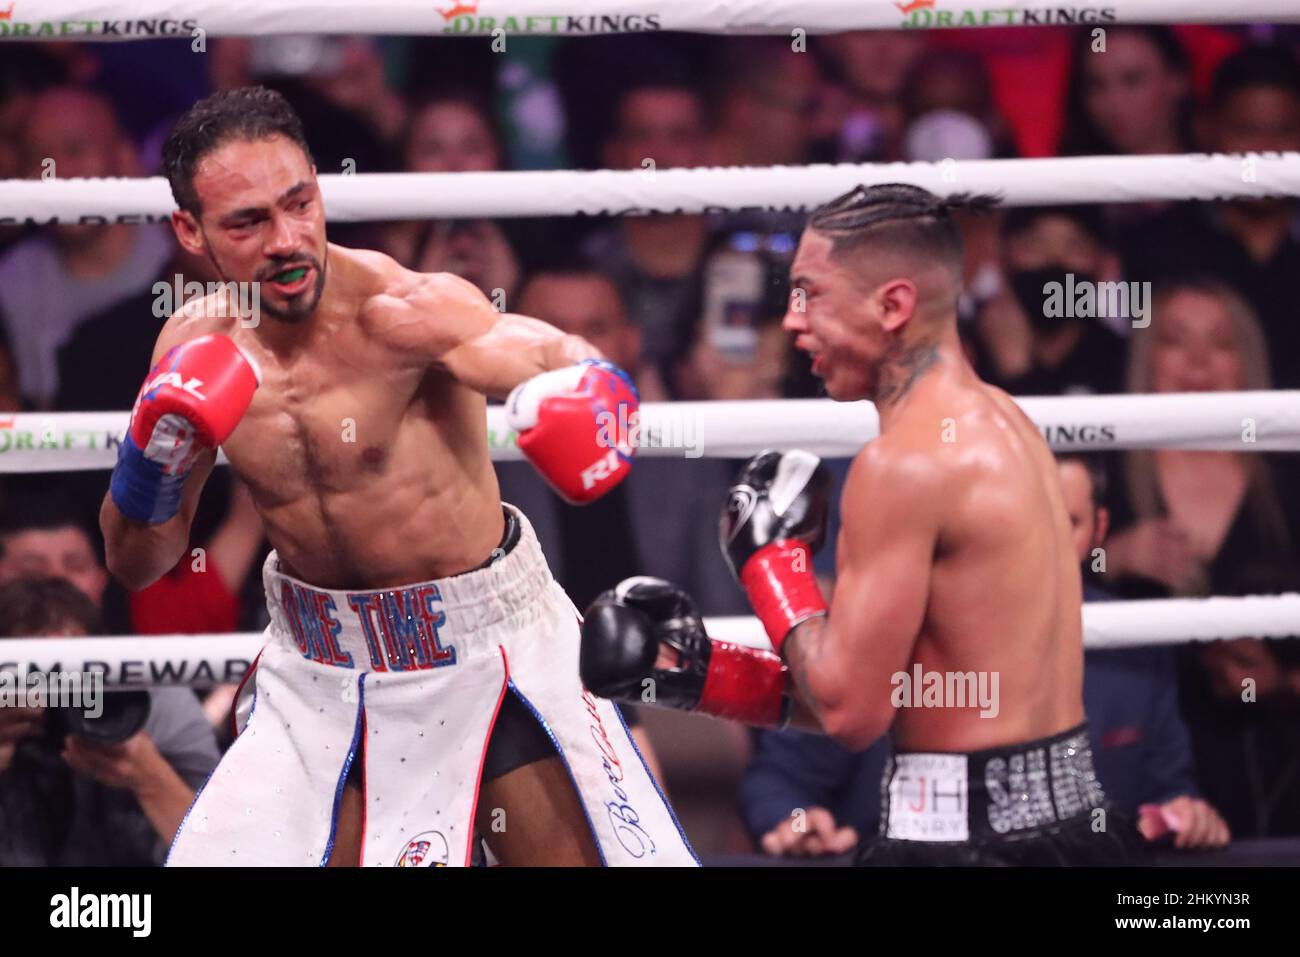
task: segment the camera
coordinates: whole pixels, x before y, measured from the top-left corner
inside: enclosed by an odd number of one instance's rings
[[[149,692],[144,690],[116,690],[103,692],[101,714],[90,718],[83,709],[71,707],[50,707],[47,711],[49,719],[47,723],[49,734],[59,739],[70,734],[101,744],[115,744],[127,740],[143,727],[149,716],[151,701]]]

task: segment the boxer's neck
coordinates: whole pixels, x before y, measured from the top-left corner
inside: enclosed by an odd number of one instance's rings
[[[964,359],[954,324],[946,324],[937,330],[898,340],[890,349],[878,372],[876,388],[871,398],[877,408],[883,428],[899,409],[917,384],[946,368],[952,368]]]

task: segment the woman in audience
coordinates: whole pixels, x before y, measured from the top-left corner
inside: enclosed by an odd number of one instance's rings
[[[1193,149],[1192,104],[1188,55],[1173,31],[1166,26],[1107,26],[1101,39],[1094,39],[1094,30],[1080,30],[1074,45],[1067,91],[1065,125],[1060,151],[1064,155],[1132,155],[1182,153]],[[1095,46],[1104,41],[1104,50]]]
[[[1293,538],[1273,462],[1250,446],[1250,422],[1245,422],[1241,451],[1134,450],[1125,454],[1112,512],[1114,532],[1106,542],[1107,578],[1116,590],[1133,596],[1222,594],[1245,563],[1286,563],[1293,555]],[[1215,280],[1197,279],[1172,283],[1156,293],[1150,326],[1133,331],[1128,366],[1128,391],[1135,393],[1167,393],[1271,389],[1267,346],[1254,312],[1235,292]]]
[[[1295,496],[1286,494],[1278,456],[1256,452],[1250,444],[1254,423],[1244,420],[1241,451],[1133,451],[1126,453],[1111,517],[1118,531],[1105,542],[1106,584],[1129,597],[1227,595],[1287,591],[1296,589],[1293,517],[1286,513]],[[1234,836],[1254,837],[1300,833],[1300,817],[1292,805],[1299,786],[1295,696],[1286,663],[1296,657],[1291,643],[1242,640],[1188,644],[1180,648],[1180,700],[1191,733],[1198,784],[1207,800],[1220,809]],[[1132,337],[1128,384],[1131,392],[1179,393],[1270,389],[1267,347],[1254,312],[1235,292],[1214,280],[1185,280],[1165,286],[1155,297],[1152,323]]]

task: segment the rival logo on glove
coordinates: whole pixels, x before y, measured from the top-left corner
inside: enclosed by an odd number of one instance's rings
[[[612,449],[580,473],[583,489],[588,490],[594,488],[598,483],[606,480],[619,469],[619,453],[617,449]]]
[[[114,503],[127,518],[154,525],[167,521],[179,510],[186,477],[202,450],[215,450],[232,433],[249,406],[261,379],[255,362],[229,337],[210,333],[172,347],[153,368],[135,400],[127,432],[122,441],[110,488]]]
[[[587,360],[573,366],[541,373],[515,387],[507,401],[506,423],[519,433],[518,447],[559,495],[572,504],[586,504],[615,487],[629,473],[634,449],[609,440],[607,421],[617,407],[621,420],[636,422],[638,400],[634,384],[625,372],[603,361]]]
[[[175,372],[164,372],[145,384],[142,394],[147,395],[163,385],[169,385],[188,393],[201,401],[206,401],[207,397],[198,389],[204,385],[203,380],[193,377],[185,381],[180,374]]]

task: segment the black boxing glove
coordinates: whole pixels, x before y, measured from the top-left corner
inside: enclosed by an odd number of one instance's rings
[[[832,481],[830,473],[815,455],[798,449],[783,453],[769,450],[757,455],[742,469],[730,492],[720,523],[720,544],[730,567],[749,598],[778,655],[787,636],[800,623],[828,612],[813,572],[812,555],[823,545],[826,533],[828,503]]]
[[[789,719],[788,672],[776,654],[709,638],[692,597],[676,586],[659,578],[635,576],[599,596],[586,611],[581,631],[580,676],[585,686],[599,696],[634,704],[649,704],[703,713],[765,727],[782,727]],[[657,661],[664,645],[678,661],[675,668],[658,667]],[[646,680],[652,681],[653,696],[642,695]]]

